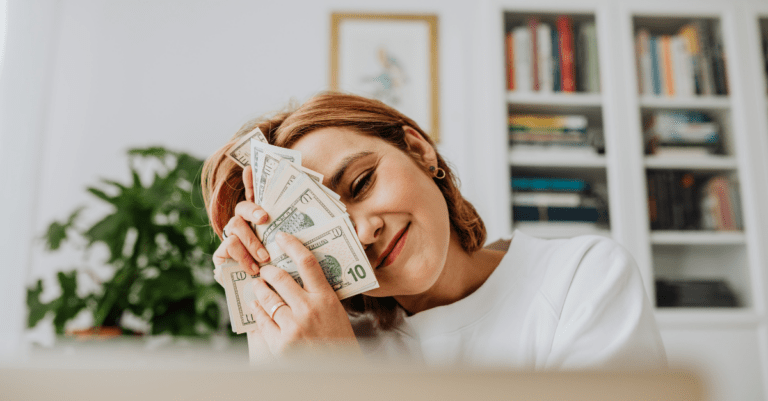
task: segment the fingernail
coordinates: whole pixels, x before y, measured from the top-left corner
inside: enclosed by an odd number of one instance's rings
[[[267,215],[267,213],[262,210],[255,210],[253,214],[256,224],[260,224],[266,221]]]
[[[269,261],[270,257],[268,252],[263,248],[262,248],[257,251],[257,255],[260,261],[260,262],[265,263]]]
[[[276,240],[280,241],[284,241],[287,237],[287,234],[281,231],[281,232],[276,233]]]
[[[259,268],[258,264],[255,264],[255,263],[251,265],[252,273],[250,274],[254,275],[257,275],[259,272]]]

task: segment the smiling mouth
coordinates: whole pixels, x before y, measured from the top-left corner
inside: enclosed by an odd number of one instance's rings
[[[387,266],[393,263],[397,257],[398,257],[404,246],[406,237],[410,226],[410,222],[396,237],[388,247],[385,251],[384,255],[380,263],[379,262],[375,269]]]

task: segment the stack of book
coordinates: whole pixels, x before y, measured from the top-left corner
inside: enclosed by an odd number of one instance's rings
[[[675,157],[680,156],[703,156],[723,153],[719,127],[717,123],[711,121],[707,115],[698,111],[656,111],[646,121],[644,131],[646,146],[646,154]]]
[[[590,194],[590,187],[589,183],[581,179],[541,177],[513,176],[511,182],[513,194],[512,201],[513,221],[518,222],[583,222],[603,225],[608,223],[607,209],[604,201]]]
[[[528,17],[526,25],[515,27],[506,34],[506,58],[508,90],[524,92],[538,91],[543,92],[600,92],[600,84],[598,63],[596,31],[594,22],[586,22],[575,25],[570,16],[558,16],[554,25],[543,23],[534,17]]]
[[[529,145],[537,147],[551,147],[586,148],[593,147],[597,153],[602,153],[604,149],[602,138],[602,132],[598,129],[589,129],[587,117],[583,115],[553,115],[520,114],[508,116],[508,141],[511,146]]]
[[[674,35],[651,35],[649,31],[643,28],[638,30],[635,40],[639,93],[648,95],[671,96],[724,95],[728,93],[728,86],[725,68],[725,63],[720,24],[710,20],[699,20],[685,25]]]
[[[737,185],[726,177],[719,175],[703,179],[695,177],[692,173],[673,171],[649,171],[648,176],[648,197],[650,224],[652,230],[739,230],[743,227],[740,202]]]
[[[657,279],[655,283],[657,303],[657,307],[734,307],[738,306],[738,300],[734,293],[724,280],[671,280]]]

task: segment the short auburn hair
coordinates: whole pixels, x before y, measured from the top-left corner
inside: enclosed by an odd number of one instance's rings
[[[336,92],[324,92],[313,97],[300,106],[290,106],[287,110],[248,121],[238,131],[226,144],[207,159],[203,167],[201,180],[204,200],[212,228],[220,237],[223,228],[234,215],[236,204],[245,200],[245,188],[242,179],[242,167],[227,157],[228,152],[242,137],[258,127],[272,145],[288,148],[304,136],[322,128],[348,128],[362,134],[378,137],[396,147],[420,162],[419,156],[410,151],[405,140],[405,125],[413,128],[434,148],[434,143],[414,121],[393,108],[379,101],[359,96]],[[445,171],[445,178],[433,180],[443,195],[447,205],[451,226],[458,236],[460,244],[464,251],[471,253],[481,249],[486,239],[486,230],[483,222],[476,210],[460,193],[458,179],[441,155],[436,150],[438,167]],[[365,296],[361,294],[341,301],[352,316],[370,315],[378,327],[385,330],[393,328],[398,322],[397,302],[391,297],[380,298]]]

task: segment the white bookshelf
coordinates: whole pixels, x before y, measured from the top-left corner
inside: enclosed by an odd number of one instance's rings
[[[701,361],[717,379],[712,399],[737,399],[739,395],[755,395],[752,399],[768,398],[768,273],[768,151],[768,98],[765,91],[767,79],[761,70],[759,32],[768,28],[768,4],[747,0],[732,2],[661,1],[542,0],[534,5],[520,0],[488,0],[472,66],[480,78],[475,95],[475,119],[480,121],[484,139],[472,151],[483,161],[477,164],[478,172],[494,171],[490,186],[483,195],[495,219],[487,223],[490,237],[508,234],[515,229],[544,238],[560,238],[595,233],[611,237],[628,249],[638,262],[650,300],[655,300],[655,279],[724,279],[740,298],[737,307],[695,308],[691,307],[657,308],[656,314],[671,363]],[[504,33],[512,20],[523,21],[525,15],[568,14],[595,21],[597,29],[601,93],[520,93],[506,90]],[[657,33],[674,32],[683,22],[693,19],[708,19],[721,23],[728,88],[728,95],[673,97],[638,94],[634,48],[635,23],[646,24]],[[646,172],[660,170],[685,170],[701,177],[723,174],[738,180],[744,228],[737,231],[687,231],[651,230],[648,212]],[[599,181],[607,186],[610,227],[602,230],[588,227],[512,222],[510,176],[516,172],[559,174]],[[605,139],[605,155],[506,146],[506,116],[512,111],[548,114],[586,114],[591,125],[601,125]],[[722,127],[724,155],[672,157],[645,155],[642,125],[646,117],[657,110],[692,110],[704,112]],[[763,379],[758,383],[743,381],[747,370]],[[741,356],[747,365],[741,370],[727,369]]]

